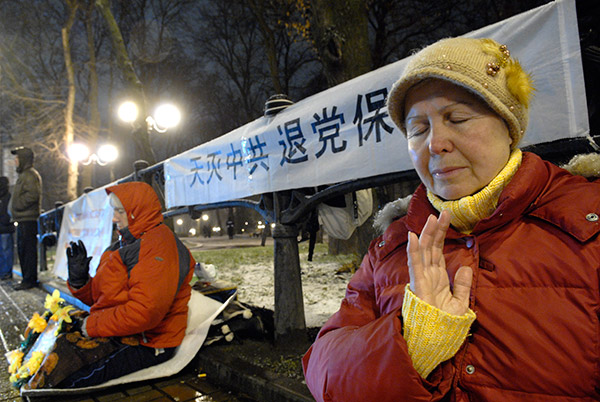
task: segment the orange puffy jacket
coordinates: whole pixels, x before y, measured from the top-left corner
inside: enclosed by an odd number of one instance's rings
[[[107,193],[114,193],[122,203],[128,215],[129,227],[121,231],[125,244],[119,240],[103,253],[95,276],[81,289],[71,289],[74,296],[91,307],[86,327],[89,337],[129,336],[139,333],[141,345],[157,348],[177,347],[184,337],[187,323],[188,302],[191,294],[190,282],[195,262],[189,251],[163,222],[160,203],[152,187],[143,182],[129,182],[106,188]]]

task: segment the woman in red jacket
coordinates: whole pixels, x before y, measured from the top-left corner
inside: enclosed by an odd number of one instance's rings
[[[339,311],[327,321],[303,360],[307,384],[317,401],[600,401],[600,283],[600,183],[575,176],[529,153],[519,151],[518,145],[527,127],[530,96],[533,90],[531,80],[505,46],[489,39],[458,38],[441,40],[414,55],[387,98],[389,115],[407,137],[409,154],[422,183],[412,197],[405,217],[392,221],[384,234],[373,242],[361,266],[351,280]]]
[[[93,338],[102,337],[109,338],[117,344],[116,350],[101,360],[85,366],[61,382],[57,387],[68,388],[94,385],[168,360],[184,338],[187,321],[188,303],[191,293],[190,283],[195,262],[189,251],[163,222],[160,202],[152,187],[143,182],[129,182],[106,188],[114,210],[113,222],[117,225],[120,239],[103,253],[95,277],[88,277],[89,259],[82,242],[72,244],[68,250],[69,286],[73,294],[90,307],[90,314],[82,321],[80,330],[84,336]]]

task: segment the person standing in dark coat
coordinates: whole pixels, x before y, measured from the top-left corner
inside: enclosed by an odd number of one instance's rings
[[[19,147],[10,151],[16,157],[18,178],[14,188],[11,203],[11,214],[17,225],[17,249],[23,280],[13,288],[16,290],[25,290],[37,286],[37,220],[40,214],[41,203],[42,180],[37,170],[33,168],[34,156],[33,151],[26,147]]]
[[[229,216],[227,222],[226,221],[227,231],[229,239],[233,239],[234,237],[234,232],[235,226],[234,221],[232,216]]]
[[[8,207],[11,195],[9,191],[9,181],[7,177],[3,176],[0,179],[0,280],[7,280],[12,279],[12,270],[14,257],[13,252],[14,245],[13,234],[15,229],[8,211]]]

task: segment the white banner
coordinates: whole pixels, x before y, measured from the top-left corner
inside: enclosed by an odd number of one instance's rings
[[[104,187],[81,196],[75,200],[65,205],[57,244],[54,268],[54,275],[66,280],[68,276],[66,249],[71,241],[76,242],[81,239],[86,247],[88,256],[93,257],[90,263],[90,276],[94,276],[102,254],[109,245],[112,237],[112,221],[113,209],[109,204],[109,200]]]
[[[169,159],[164,162],[166,200],[167,208],[224,201],[269,192],[334,183],[393,172],[411,170],[412,166],[407,152],[405,139],[388,116],[385,99],[392,85],[399,77],[408,59],[403,59],[296,103],[274,117],[262,117],[225,135]],[[521,146],[570,137],[589,136],[588,119],[574,0],[560,0],[465,35],[473,37],[490,37],[507,46],[533,76],[537,90],[531,109],[530,124]]]

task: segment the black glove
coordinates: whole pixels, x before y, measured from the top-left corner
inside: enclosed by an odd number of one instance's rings
[[[68,274],[68,280],[71,286],[75,288],[79,288],[85,285],[89,278],[89,263],[92,257],[87,257],[87,252],[84,243],[80,240],[77,243],[70,241],[70,247],[67,247],[66,254],[67,254]]]

